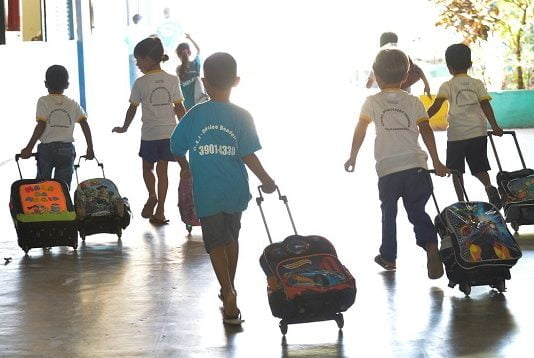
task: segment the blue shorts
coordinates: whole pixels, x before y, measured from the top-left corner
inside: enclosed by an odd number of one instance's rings
[[[159,161],[175,161],[175,158],[171,152],[170,147],[170,137],[169,139],[153,140],[141,140],[141,143],[139,152],[139,156],[146,162],[155,163]]]
[[[241,223],[240,223],[242,212],[230,214],[222,212],[214,215],[200,218],[203,239],[205,248],[209,254],[213,248],[225,245],[238,240]]]
[[[489,171],[491,169],[487,155],[487,136],[481,136],[464,140],[452,141],[447,142],[447,151],[446,166],[450,169],[458,170],[463,174],[465,171],[465,161],[467,161],[472,174],[475,174]]]

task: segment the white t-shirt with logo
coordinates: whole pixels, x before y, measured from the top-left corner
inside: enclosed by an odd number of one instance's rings
[[[135,82],[131,92],[130,101],[133,105],[137,105],[141,104],[142,110],[142,119],[141,140],[152,140],[169,139],[176,125],[176,118],[174,110],[174,105],[183,101],[183,96],[180,87],[179,79],[175,76],[167,73],[162,70],[159,70],[150,72],[139,78]]]
[[[420,148],[418,141],[419,133],[418,124],[423,121],[428,121],[428,116],[423,105],[419,99],[400,89],[386,89],[367,98],[362,107],[359,120],[374,122],[376,131],[374,150],[376,162],[376,170],[379,177],[413,168],[427,168],[427,153]]]
[[[50,94],[46,96],[40,97],[37,103],[36,114],[37,120],[46,122],[46,127],[44,132],[40,138],[41,143],[62,142],[74,142],[73,134],[75,123],[87,118],[85,112],[81,106],[75,101],[64,95],[58,94]]]
[[[449,108],[447,117],[448,125],[447,133],[448,141],[455,141],[468,139],[487,135],[487,130],[486,123],[487,119],[480,105],[481,101],[491,99],[482,81],[470,77],[466,74],[459,74],[442,84],[438,91],[437,98],[442,98],[448,100],[449,104]]]

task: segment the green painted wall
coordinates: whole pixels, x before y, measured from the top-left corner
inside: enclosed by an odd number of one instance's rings
[[[503,128],[534,128],[534,90],[517,90],[513,91],[490,92],[493,99],[490,102],[493,108],[498,124]]]

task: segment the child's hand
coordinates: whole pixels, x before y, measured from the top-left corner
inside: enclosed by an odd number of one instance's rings
[[[27,148],[22,149],[20,155],[22,159],[26,159],[30,158],[32,154],[32,149],[34,148],[30,148],[26,147]]]
[[[91,160],[94,159],[95,155],[94,157],[94,152],[92,148],[87,148],[85,157],[86,157],[87,160]]]
[[[112,132],[117,133],[124,133],[128,130],[126,128],[122,127],[114,127],[112,130]]]
[[[442,177],[450,173],[450,170],[439,161],[432,163],[434,164],[434,168],[436,175]]]
[[[503,132],[502,128],[501,128],[498,126],[492,128],[493,132],[493,134],[500,137],[503,136]]]
[[[276,185],[274,181],[272,180],[271,180],[268,182],[262,183],[261,188],[263,192],[268,194],[274,192],[276,189]]]
[[[345,166],[345,171],[350,172],[354,172],[355,167],[355,163],[356,159],[354,158],[349,158],[345,163],[344,168]]]
[[[191,37],[189,33],[185,33],[185,37],[188,39],[191,39]]]

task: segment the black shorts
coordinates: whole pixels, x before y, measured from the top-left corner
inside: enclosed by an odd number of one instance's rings
[[[175,157],[173,155],[170,150],[170,139],[162,139],[160,140],[141,140],[141,143],[139,152],[139,156],[146,162],[155,163],[159,161],[175,161]]]
[[[200,218],[202,232],[205,249],[209,253],[216,247],[228,244],[235,240],[237,242],[241,225],[241,212],[231,214],[222,212],[214,215]]]
[[[488,171],[491,169],[487,155],[487,136],[482,136],[463,140],[447,142],[447,151],[446,166],[450,169],[458,170],[463,174],[465,171],[465,161],[467,161],[472,174],[475,174]]]

